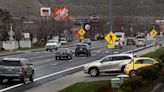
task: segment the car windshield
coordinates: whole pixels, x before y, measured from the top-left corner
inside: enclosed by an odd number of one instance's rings
[[[61,48],[56,51],[58,52],[68,52],[70,50],[68,49]]]
[[[1,62],[0,60],[0,65],[9,66],[20,66],[21,65],[20,61],[14,61],[2,60]]]
[[[55,40],[51,40],[51,41],[46,42],[48,43],[57,43],[57,41]]]

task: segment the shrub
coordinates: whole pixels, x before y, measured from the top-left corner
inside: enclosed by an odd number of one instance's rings
[[[45,43],[43,42],[38,42],[32,45],[35,47],[44,47],[45,45]]]
[[[130,79],[124,81],[122,85],[119,87],[125,92],[139,92],[139,91],[142,87],[142,77],[137,76],[133,76],[135,77],[131,77]]]
[[[154,80],[158,78],[158,73],[160,70],[158,66],[159,65],[152,65],[154,66],[145,67],[137,71],[137,75],[140,76],[145,80]]]

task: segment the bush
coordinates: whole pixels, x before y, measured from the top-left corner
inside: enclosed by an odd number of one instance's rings
[[[133,76],[135,77],[131,77],[129,80],[125,80],[121,86],[119,87],[125,92],[139,92],[139,91],[142,87],[142,77],[137,76]]]
[[[158,73],[160,70],[158,66],[156,65],[152,65],[154,66],[145,67],[137,71],[137,75],[140,76],[145,80],[154,80],[158,78]]]
[[[38,42],[32,45],[35,47],[44,47],[45,45],[45,43],[43,42]]]

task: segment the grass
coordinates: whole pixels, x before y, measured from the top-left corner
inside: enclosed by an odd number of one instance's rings
[[[60,91],[57,92],[94,92],[102,88],[107,87],[111,87],[110,81],[95,81],[91,82],[83,82],[77,83],[64,89]]]

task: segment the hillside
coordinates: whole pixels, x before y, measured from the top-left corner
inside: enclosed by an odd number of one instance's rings
[[[0,0],[0,8],[3,8],[9,10],[13,16],[27,16],[27,14],[28,8],[26,8],[29,4],[30,6],[29,11],[30,16],[35,16],[39,17],[40,13],[40,7],[43,6],[51,6],[52,8],[54,7],[65,6],[69,7],[71,16],[87,16],[91,14],[96,14],[106,16],[110,15],[109,14],[109,0]],[[113,2],[113,15],[116,16],[126,16],[130,15],[143,16],[159,16],[160,14],[160,6],[162,10],[164,5],[164,0],[112,0]],[[164,13],[163,9],[161,14],[163,15]]]

